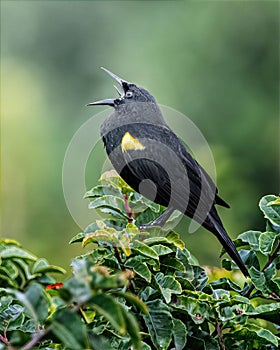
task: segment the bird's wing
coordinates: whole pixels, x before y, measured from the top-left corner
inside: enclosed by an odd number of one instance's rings
[[[217,190],[213,182],[208,175],[193,158],[173,132],[169,128],[150,125],[147,129],[138,127],[141,132],[138,136],[145,149],[136,151],[130,150],[124,152],[124,158],[132,174],[140,180],[149,179],[157,185],[157,202],[161,200],[160,204],[168,206],[172,200],[172,206],[180,210],[190,216],[198,215],[198,222],[206,217],[205,211],[209,212],[215,201]],[[198,205],[202,214],[196,213]]]

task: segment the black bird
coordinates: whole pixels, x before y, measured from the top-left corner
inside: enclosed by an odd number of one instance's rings
[[[165,122],[161,112],[153,96],[146,90],[122,79],[103,67],[105,71],[119,83],[123,91],[121,92],[117,89],[119,97],[115,99],[107,99],[87,104],[91,106],[96,105],[107,105],[113,107],[114,111],[103,123],[101,127],[101,135],[108,155],[115,169],[126,182],[135,190],[154,202],[167,207],[161,216],[148,225],[162,226],[174,210],[178,210],[195,220],[216,236],[226,251],[239,267],[245,276],[248,276],[248,272],[239,255],[232,241],[228,235],[215,208],[216,204],[226,207],[230,206],[218,196],[217,188],[208,174],[193,158],[180,140]]]

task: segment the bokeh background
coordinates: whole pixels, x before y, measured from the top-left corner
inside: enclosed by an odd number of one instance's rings
[[[2,127],[1,139],[2,161],[2,236],[16,239],[39,256],[45,256],[50,262],[68,267],[71,257],[84,252],[79,245],[69,247],[68,242],[80,229],[69,214],[64,201],[61,176],[64,154],[74,133],[94,112],[84,105],[91,101],[114,96],[112,82],[98,67],[104,66],[123,77],[147,88],[156,97],[158,102],[175,108],[190,117],[208,140],[215,158],[221,196],[231,204],[231,210],[220,209],[224,223],[232,237],[247,229],[264,229],[263,218],[257,207],[261,195],[279,192],[279,105],[278,100],[279,78],[279,3],[271,1],[143,1],[1,1],[1,105]],[[192,252],[205,264],[218,264],[219,244],[214,237],[203,229],[192,235],[183,233],[185,223],[181,222],[179,229]],[[98,156],[90,157],[86,174],[87,188],[94,186],[100,174],[100,167],[107,156],[100,146]]]

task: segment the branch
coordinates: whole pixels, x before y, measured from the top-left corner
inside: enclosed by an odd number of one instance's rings
[[[222,331],[222,329],[219,323],[218,318],[217,316],[216,319],[216,329],[218,337],[219,344],[220,350],[226,350],[226,348],[224,342]]]
[[[6,346],[8,344],[8,340],[6,336],[7,335],[1,335],[0,333],[0,341],[4,343]]]
[[[128,198],[127,194],[122,195],[124,196],[125,206],[126,212],[129,219],[129,221],[128,219],[129,223],[133,223],[131,222],[133,221],[131,208],[129,207]]]
[[[22,350],[28,350],[33,348],[37,343],[41,341],[43,337],[47,335],[50,331],[50,328],[45,329],[35,334],[31,340],[23,346]]]

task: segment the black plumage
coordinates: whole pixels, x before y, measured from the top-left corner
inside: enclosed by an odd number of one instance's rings
[[[165,122],[161,112],[153,96],[146,90],[124,80],[104,68],[104,70],[109,74],[120,84],[123,91],[117,99],[108,99],[92,103],[88,105],[108,105],[113,107],[114,111],[101,126],[101,135],[108,155],[115,169],[126,182],[135,190],[154,202],[167,207],[165,212],[151,224],[163,225],[174,210],[178,210],[195,220],[216,236],[227,252],[240,268],[244,275],[248,277],[248,272],[241,259],[232,241],[228,235],[215,208],[216,204],[229,207],[227,203],[218,196],[217,188],[207,173],[190,154],[180,140]]]

